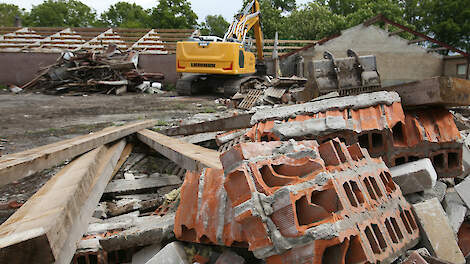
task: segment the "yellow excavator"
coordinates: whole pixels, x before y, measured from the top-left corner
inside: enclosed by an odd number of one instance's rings
[[[255,73],[262,75],[266,75],[266,67],[263,61],[263,37],[260,20],[260,8],[258,0],[254,0],[247,5],[240,14],[236,16],[225,34],[223,39],[215,36],[192,36],[189,40],[178,42],[176,50],[176,63],[177,71],[184,74],[177,83],[176,88],[179,95],[190,95],[194,93],[205,92],[216,89],[223,89],[223,93],[227,96],[231,96],[240,90],[240,86],[244,83],[249,81],[253,78]],[[247,37],[247,33],[253,28],[256,41],[257,55],[258,61],[255,56],[250,50],[251,42]]]

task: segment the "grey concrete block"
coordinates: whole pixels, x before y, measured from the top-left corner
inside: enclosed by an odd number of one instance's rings
[[[437,198],[440,202],[442,202],[446,193],[447,185],[441,181],[437,181],[435,185],[432,189],[427,189],[422,192],[418,193],[412,193],[404,196],[409,203],[413,204],[425,201],[433,198]]]
[[[437,174],[434,168],[430,159],[427,158],[412,162],[411,162],[390,168],[391,175],[393,180],[400,188],[403,194],[407,194],[419,192],[424,190],[433,188],[436,183],[437,179]]]
[[[142,249],[135,253],[132,257],[132,264],[145,264],[161,250],[161,245],[162,244],[158,243],[146,247]]]
[[[470,179],[468,176],[466,179],[454,187],[455,190],[459,196],[463,201],[467,207],[468,208],[470,208]]]
[[[448,261],[452,263],[461,264],[465,264],[465,259],[458,245],[453,231],[450,225],[447,217],[437,197],[414,205],[413,208],[419,225],[424,246],[434,255],[441,259]]]
[[[457,234],[465,218],[467,212],[467,208],[463,205],[455,203],[450,203],[446,206],[445,211],[449,220],[449,223],[455,235],[456,234]]]
[[[226,250],[218,257],[216,262],[214,263],[217,264],[244,264],[245,262],[244,258],[229,250]]]
[[[186,253],[185,253],[183,244],[180,242],[173,242],[167,245],[149,260],[146,264],[189,264]]]

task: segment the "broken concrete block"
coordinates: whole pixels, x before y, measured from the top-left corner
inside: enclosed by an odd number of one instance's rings
[[[180,242],[173,242],[169,244],[168,244],[148,261],[147,260],[146,264],[189,264],[186,253],[185,252],[183,244]]]
[[[437,179],[437,174],[430,159],[426,158],[420,160],[407,163],[390,168],[390,173],[391,171],[393,181],[399,186],[403,194],[407,194],[419,192],[424,190],[433,188],[436,183]]]
[[[153,216],[139,217],[134,227],[104,238],[100,240],[100,244],[105,251],[112,251],[140,246],[150,245],[161,242],[162,240],[171,238],[173,236],[174,218],[175,214],[171,213],[163,216]]]
[[[414,211],[420,227],[423,243],[430,252],[437,257],[452,263],[461,264],[465,264],[465,259],[457,244],[453,231],[442,207],[438,199],[434,197],[433,199],[413,205]]]
[[[216,262],[214,263],[217,264],[244,264],[245,262],[244,258],[238,255],[230,250],[226,250],[218,257]]]
[[[400,263],[405,264],[428,264],[428,262],[420,255],[418,251],[414,251],[408,256],[410,257],[406,258],[403,262]]]
[[[176,185],[181,183],[181,179],[175,175],[161,175],[160,177],[144,178],[132,180],[122,179],[114,180],[109,183],[105,189],[105,193],[119,193],[123,194],[130,193],[135,193],[139,191],[171,185]]]
[[[455,190],[460,197],[468,208],[470,208],[470,177],[467,177],[466,179],[454,187]]]
[[[456,192],[453,190],[446,194],[443,202],[443,206],[447,215],[450,224],[455,234],[457,234],[464,220],[467,213],[467,208],[464,203]]]
[[[160,251],[162,247],[161,244],[157,243],[146,247],[135,253],[132,257],[132,264],[145,264]]]

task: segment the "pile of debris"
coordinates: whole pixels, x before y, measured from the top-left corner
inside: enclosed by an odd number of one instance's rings
[[[143,73],[139,71],[138,66],[139,55],[135,52],[123,52],[112,45],[103,53],[89,52],[69,52],[63,53],[56,63],[45,68],[33,80],[20,88],[27,91],[38,91],[48,94],[56,94],[79,95],[92,93],[111,94],[119,95],[128,91],[153,93],[161,87],[161,82],[164,77],[162,73]]]
[[[232,97],[235,102],[235,106],[239,108],[248,110],[257,105],[269,105],[292,104],[308,102],[316,96],[322,96],[319,98],[327,98],[336,95],[342,96],[353,95],[380,90],[381,86],[380,76],[377,70],[376,58],[374,55],[358,56],[353,50],[347,50],[347,58],[335,58],[330,52],[325,51],[323,60],[316,60],[309,66],[310,70],[310,74],[309,83],[306,78],[292,77],[279,77],[271,79],[267,75],[265,80],[258,78],[252,78],[248,81],[242,84],[241,91]]]
[[[301,103],[310,100],[312,96],[308,93],[309,89],[305,89],[305,84],[307,83],[307,79],[294,76],[295,77],[286,77],[274,78],[272,79],[267,76],[264,78],[254,78],[242,84],[240,92],[236,93],[232,98],[236,107],[242,109],[248,110],[257,105],[266,105],[289,104]]]
[[[0,227],[0,263],[17,259],[21,262],[101,263],[269,263],[465,263],[470,256],[470,222],[467,216],[470,206],[470,139],[458,129],[451,112],[445,108],[416,103],[418,99],[404,103],[398,93],[383,91],[350,96],[327,98],[301,104],[264,108],[254,112],[163,130],[159,133],[146,129],[155,125],[156,121],[147,121],[115,127],[77,138],[0,158],[0,185],[14,181],[76,157],[56,174]],[[218,145],[208,148],[190,143],[206,142],[209,138]]]

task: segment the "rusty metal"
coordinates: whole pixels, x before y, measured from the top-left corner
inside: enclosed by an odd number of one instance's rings
[[[373,91],[381,87],[380,77],[377,68],[375,56],[371,55],[367,56],[359,56],[353,51],[349,49],[347,52],[348,57],[336,59],[330,52],[325,51],[324,56],[325,60],[316,60],[313,64],[313,73],[316,86],[321,95],[336,91],[341,95],[350,95]]]

